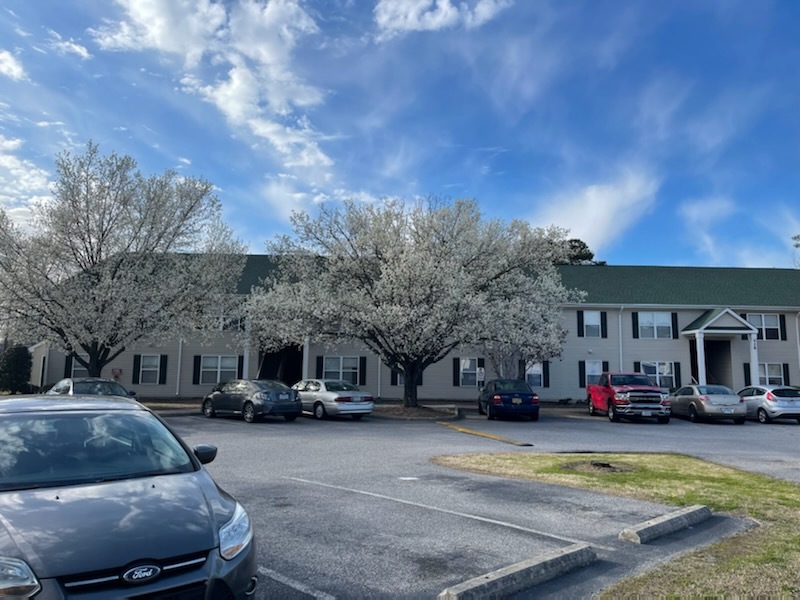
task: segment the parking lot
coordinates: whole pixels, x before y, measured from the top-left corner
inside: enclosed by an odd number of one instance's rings
[[[219,483],[247,506],[256,527],[261,578],[257,598],[432,598],[449,586],[577,542],[589,543],[599,559],[585,568],[518,594],[517,598],[569,598],[590,596],[616,580],[656,566],[675,555],[744,528],[747,522],[719,515],[702,524],[641,546],[618,540],[619,531],[676,508],[560,487],[455,471],[431,464],[430,459],[441,454],[503,452],[588,452],[592,451],[683,452],[724,464],[800,482],[800,462],[795,453],[800,426],[794,421],[770,425],[695,424],[675,419],[666,426],[654,422],[616,423],[586,415],[581,407],[543,409],[540,421],[489,421],[474,414],[458,421],[399,421],[368,417],[358,423],[349,419],[320,421],[304,418],[292,423],[277,419],[251,424],[235,419],[206,419],[198,415],[173,417],[167,419],[190,444],[205,442],[219,446],[219,457],[207,467]]]

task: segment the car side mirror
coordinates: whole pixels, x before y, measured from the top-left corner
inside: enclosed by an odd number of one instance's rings
[[[207,464],[211,462],[216,458],[217,452],[217,447],[207,444],[201,444],[194,447],[193,451],[196,456],[202,464]]]
[[[132,390],[129,390],[129,395],[132,397],[136,397],[136,392]]]

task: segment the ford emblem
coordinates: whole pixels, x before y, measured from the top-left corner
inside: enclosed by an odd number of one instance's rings
[[[161,572],[161,567],[154,565],[140,565],[130,569],[123,574],[122,577],[126,582],[134,584],[144,583],[150,581],[159,576]]]

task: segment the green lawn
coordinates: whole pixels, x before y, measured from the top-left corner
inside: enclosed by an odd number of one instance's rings
[[[715,464],[678,454],[519,454],[444,455],[433,460],[436,464],[458,469],[587,489],[682,507],[697,504],[707,505],[712,511],[755,519],[759,526],[672,561],[653,572],[619,583],[604,592],[602,598],[710,598],[733,597],[766,598],[800,598],[800,485]]]

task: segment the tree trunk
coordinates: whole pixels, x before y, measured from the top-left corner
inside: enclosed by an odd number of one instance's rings
[[[404,395],[403,402],[405,407],[418,407],[417,394],[417,381],[421,371],[417,362],[412,363],[406,363],[403,365],[404,371]]]

